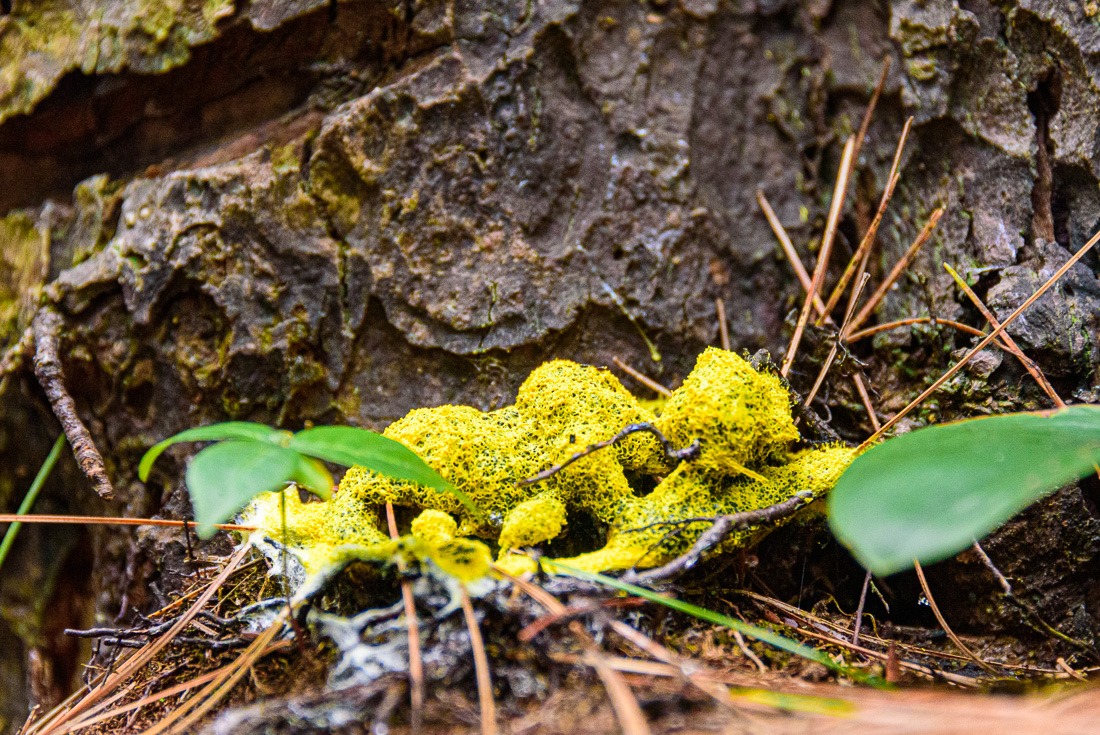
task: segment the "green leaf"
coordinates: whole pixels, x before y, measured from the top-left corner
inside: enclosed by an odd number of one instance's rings
[[[910,567],[914,559],[927,564],[953,556],[1046,494],[1092,472],[1100,460],[1100,407],[1080,405],[1052,412],[1011,414],[974,419],[921,429],[896,437],[868,450],[851,464],[829,495],[829,517],[834,533],[872,573],[887,575]]]
[[[139,477],[143,482],[147,480],[152,466],[158,457],[171,445],[183,442],[224,440],[231,439],[244,439],[267,442],[275,444],[285,444],[290,436],[289,432],[277,430],[260,423],[233,421],[188,429],[160,442],[148,450],[141,460],[139,466]]]
[[[287,446],[300,453],[346,466],[358,465],[388,477],[415,482],[424,486],[454,495],[477,516],[482,516],[481,512],[466,495],[437,473],[414,452],[398,442],[366,429],[351,427],[327,426],[307,429],[295,434]]]
[[[298,484],[308,489],[315,495],[325,500],[330,499],[334,482],[332,477],[322,462],[316,459],[303,456],[299,454],[293,480]]]
[[[817,663],[853,679],[877,686],[888,686],[880,679],[839,664],[825,653],[763,628],[758,627],[720,613],[660,594],[652,590],[625,582],[605,575],[582,570],[557,561],[545,559],[541,563],[551,571],[561,570],[574,577],[601,584],[662,605],[705,621],[730,628],[754,639]]]
[[[256,495],[278,489],[290,480],[298,466],[299,456],[296,452],[265,441],[243,440],[232,440],[219,443],[201,450],[191,461],[186,472],[186,482],[190,493],[199,537],[206,539],[215,533],[214,524],[228,521]]]

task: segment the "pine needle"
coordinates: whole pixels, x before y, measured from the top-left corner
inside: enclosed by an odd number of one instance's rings
[[[462,586],[460,600],[470,638],[478,691],[482,735],[497,735],[498,729],[489,662],[480,629],[468,592]]]
[[[997,327],[974,347],[930,386],[888,421],[859,447],[860,450],[867,448],[883,434],[936,391],[971,360],[975,355],[987,346],[995,339],[1028,308],[1048,291],[1075,264],[1100,241],[1100,230],[1062,266],[1038,289],[1018,307]]]

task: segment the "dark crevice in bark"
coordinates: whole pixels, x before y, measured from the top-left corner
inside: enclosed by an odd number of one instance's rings
[[[1036,178],[1032,192],[1033,214],[1031,233],[1032,239],[1042,239],[1052,242],[1056,240],[1056,236],[1053,210],[1054,188],[1052,159],[1053,147],[1049,129],[1050,121],[1058,111],[1061,102],[1062,86],[1061,68],[1054,66],[1042,77],[1036,87],[1027,97],[1028,106],[1034,118],[1036,130]]]

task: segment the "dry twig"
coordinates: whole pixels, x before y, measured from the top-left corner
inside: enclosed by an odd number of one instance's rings
[[[88,430],[77,413],[75,403],[64,385],[64,377],[60,357],[60,334],[63,322],[60,315],[52,306],[45,306],[38,312],[33,321],[35,343],[34,368],[35,374],[73,450],[74,455],[81,469],[91,482],[96,493],[105,500],[113,499],[114,491],[106,471],[104,462]]]

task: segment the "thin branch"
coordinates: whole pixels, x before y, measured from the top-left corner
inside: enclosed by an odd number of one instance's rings
[[[595,443],[576,453],[560,464],[552,466],[532,477],[521,480],[517,483],[522,486],[533,484],[548,479],[573,463],[597,451],[611,446],[631,435],[640,432],[648,432],[657,438],[667,459],[676,464],[697,458],[700,450],[699,440],[695,440],[690,446],[680,449],[674,448],[662,432],[649,422],[642,422],[629,425],[610,439]]]
[[[859,447],[864,449],[880,437],[883,433],[891,428],[914,408],[935,392],[970,361],[974,356],[1002,334],[1007,327],[1037,300],[1043,296],[1076,263],[1100,240],[1100,230],[1085,244],[1038,289],[1016,309],[997,327],[974,347],[961,359],[930,386],[887,422]]]
[[[681,575],[696,565],[705,553],[719,544],[731,533],[775,521],[792,515],[813,500],[812,493],[804,491],[787,500],[762,509],[720,516],[716,518],[710,528],[703,532],[688,551],[665,565],[640,573],[627,573],[622,580],[632,583],[650,584],[663,581]]]
[[[852,321],[850,327],[851,332],[857,330],[874,311],[885,296],[908,267],[920,249],[930,238],[935,228],[945,212],[945,208],[941,207],[934,211],[926,224],[909,248]]]
[[[852,157],[854,146],[854,140],[850,138],[846,144],[843,153],[824,234],[812,280],[809,294],[805,300],[796,327],[780,370],[781,376],[786,377],[792,365],[806,327],[813,302],[813,297],[821,292],[829,262],[833,243],[846,196],[848,182],[852,168]]]
[[[613,357],[612,361],[618,368],[629,375],[636,380],[660,395],[667,398],[672,395],[672,391],[625,363],[617,357]]]
[[[114,491],[106,471],[104,462],[88,430],[77,413],[75,403],[64,385],[64,376],[60,359],[60,334],[63,324],[60,314],[52,306],[44,306],[33,319],[33,328],[35,340],[34,372],[73,450],[74,455],[81,469],[91,482],[96,493],[105,500],[113,499]]]
[[[971,649],[962,642],[947,623],[939,609],[928,584],[921,565],[918,561],[914,559],[914,568],[926,599],[937,621],[954,644],[978,666],[992,676],[999,676],[998,672],[974,653]]]

